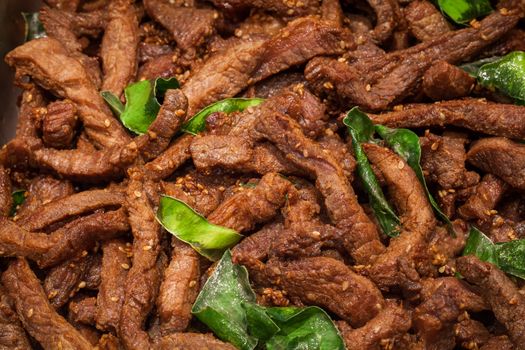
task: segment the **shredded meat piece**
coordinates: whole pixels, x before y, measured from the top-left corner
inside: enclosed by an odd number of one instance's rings
[[[11,179],[10,181],[9,175],[7,171],[4,167],[0,166],[0,215],[5,217],[9,216],[12,208],[13,203],[12,194]]]
[[[200,270],[199,257],[193,248],[173,237],[172,242],[172,254],[170,262],[164,273],[164,278],[161,284],[157,304],[160,320],[161,334],[168,335],[177,332],[185,331],[191,319],[191,308],[196,298],[199,287]]]
[[[448,277],[429,281],[422,292],[422,303],[415,309],[413,319],[414,325],[423,341],[426,344],[430,347],[438,345],[445,349],[453,348],[455,341],[453,335],[453,331],[454,323],[464,310],[473,311],[480,311],[487,308],[482,298],[468,288],[469,287],[454,277]]]
[[[433,104],[417,104],[405,106],[401,111],[397,111],[376,115],[370,115],[374,123],[385,125],[392,127],[412,128],[451,125],[466,128],[474,131],[491,135],[504,136],[521,139],[525,136],[522,120],[525,107],[513,105],[508,105],[475,99],[467,99],[465,100],[455,100],[442,102]]]
[[[211,9],[199,9],[191,7],[177,7],[163,2],[159,0],[145,0],[144,3],[145,8],[149,15],[162,25],[168,30],[179,47],[184,50],[194,49],[202,44],[208,37],[214,33],[215,29],[215,22],[219,16],[218,12]]]
[[[326,91],[334,93],[348,104],[357,105],[375,111],[387,108],[393,104],[398,103],[418,90],[423,74],[436,61],[443,60],[449,63],[454,63],[470,58],[501,37],[514,27],[522,14],[520,10],[509,11],[504,15],[497,11],[488,16],[483,20],[479,22],[480,26],[459,30],[409,48],[379,56],[364,58],[351,63],[339,61],[335,59],[323,57],[315,58],[308,63],[305,70],[305,77],[314,87],[318,91]]]
[[[383,343],[395,344],[399,338],[405,334],[411,328],[411,317],[410,312],[406,310],[401,306],[392,301],[387,300],[384,309],[380,311],[377,315],[363,326],[356,329],[347,329],[348,325],[345,327],[340,327],[341,332],[346,344],[346,348],[350,350],[371,350],[379,348]]]
[[[149,127],[147,133],[136,138],[135,141],[140,152],[145,160],[150,160],[155,158],[161,154],[168,147],[172,137],[178,132],[186,116],[187,106],[187,100],[183,93],[179,90],[170,90],[166,91],[163,103],[156,118]]]
[[[346,37],[342,30],[331,27],[323,22],[310,18],[294,20],[268,40],[260,37],[240,42],[234,47],[211,56],[200,68],[196,69],[182,88],[189,101],[189,109],[188,114],[192,115],[204,106],[221,99],[234,96],[247,86],[293,66],[301,64],[315,56],[325,54],[336,54],[342,52],[341,41],[345,42]]]
[[[93,297],[82,297],[69,303],[69,313],[68,318],[76,323],[80,323],[88,325],[95,325],[95,314],[97,298]]]
[[[228,227],[240,232],[246,231],[254,228],[255,224],[265,222],[273,218],[276,214],[279,208],[285,204],[286,198],[286,194],[293,183],[274,173],[267,173],[260,181],[255,188],[242,191],[225,200],[221,205],[208,216],[208,220],[214,224]]]
[[[70,102],[65,101],[61,102],[54,102],[47,106],[47,112],[44,116],[42,122],[42,138],[46,146],[61,149],[70,147],[74,138],[77,124],[76,107]]]
[[[123,266],[130,266],[130,260],[128,255],[131,255],[131,250],[123,240],[110,240],[102,244],[102,258],[101,281],[97,298],[97,307],[95,315],[95,320],[98,328],[104,330],[116,330],[118,326],[122,304],[126,287],[126,280],[128,272]]]
[[[137,55],[139,39],[138,28],[138,21],[134,9],[131,5],[131,1],[127,0],[116,0],[109,3],[108,10],[108,22],[106,26],[103,39],[101,44],[100,55],[102,59],[104,74],[104,79],[101,88],[102,91],[111,91],[115,96],[120,97],[126,86],[130,83],[134,81],[137,70]]]
[[[80,215],[85,214],[106,208],[117,208],[123,205],[124,199],[123,194],[107,190],[90,190],[72,194],[72,190],[71,185],[66,183],[65,193],[61,194],[54,191],[53,197],[46,195],[43,191],[55,190],[55,188],[63,185],[57,180],[47,180],[43,179],[42,182],[35,185],[40,186],[46,186],[40,190],[43,192],[35,192],[42,195],[43,202],[38,204],[39,210],[34,210],[28,211],[26,215],[20,214],[16,223],[30,231],[35,231],[42,230],[58,222]],[[45,189],[48,186],[54,186],[49,189]]]
[[[11,66],[16,67],[18,76],[29,75],[42,86],[54,92],[64,98],[68,98],[76,105],[80,118],[89,137],[99,146],[107,148],[128,143],[129,139],[121,124],[116,120],[89,78],[88,74],[81,64],[69,55],[65,48],[56,40],[51,38],[43,38],[36,40],[32,40],[10,52],[6,57],[6,62]],[[64,65],[69,68],[64,70]]]
[[[127,205],[131,229],[134,237],[132,252],[132,265],[128,273],[125,284],[125,294],[119,319],[118,333],[126,349],[149,349],[151,340],[143,329],[147,316],[153,307],[157,296],[160,283],[160,273],[158,269],[157,262],[160,251],[160,226],[156,219],[145,189],[145,184],[148,180],[140,170],[134,168],[129,171],[130,181],[127,190]],[[127,269],[130,265],[120,266]]]
[[[96,87],[100,87],[101,83],[101,72],[97,59],[92,57],[89,57],[83,53],[83,45],[77,37],[77,33],[75,33],[75,17],[71,12],[45,7],[43,7],[39,13],[39,17],[46,31],[47,35],[59,41],[73,58],[77,59],[82,65],[88,74],[88,77]]]
[[[465,167],[466,156],[465,145],[468,141],[465,136],[461,134],[447,133],[441,137],[427,132],[424,137],[420,138],[422,153],[421,166],[427,176],[425,177],[432,182],[436,183],[444,190],[466,188],[477,184],[479,180],[479,175],[474,172],[468,171]]]
[[[303,134],[298,124],[283,114],[273,113],[264,116],[256,126],[256,130],[273,143],[298,167],[311,174],[315,174],[317,187],[324,197],[326,207],[331,218],[337,227],[344,230],[343,243],[345,247],[358,262],[372,261],[373,257],[383,251],[383,246],[379,240],[377,230],[375,226],[366,215],[360,205],[341,167],[331,155],[324,153],[320,146],[309,139]]]
[[[512,186],[519,189],[525,189],[525,179],[524,175],[525,169],[525,146],[519,143],[514,142],[508,139],[500,137],[501,138],[488,138],[477,141],[470,149],[467,155],[468,161],[476,167],[499,177]]]
[[[66,304],[69,300],[80,289],[81,283],[84,279],[91,264],[94,257],[86,255],[85,256],[74,259],[67,260],[51,269],[46,276],[43,286],[50,303],[56,310]]]
[[[495,210],[494,209],[505,193],[508,189],[508,185],[500,179],[490,174],[486,174],[476,187],[475,191],[458,210],[459,215],[466,219],[479,219],[486,220],[491,214],[491,210]]]
[[[190,145],[194,137],[189,134],[187,134],[173,141],[168,148],[155,159],[145,164],[145,168],[148,174],[148,176],[155,180],[165,179],[171,175],[182,165],[191,158],[190,151]]]
[[[175,333],[162,338],[158,347],[162,350],[170,350],[175,348],[182,350],[192,350],[196,348],[204,350],[235,350],[236,348],[230,344],[218,340],[210,334],[190,333]]]
[[[312,257],[287,262],[276,260],[270,260],[265,267],[268,282],[284,290],[292,297],[299,298],[303,303],[316,305],[326,308],[356,327],[361,326],[378,314],[384,305],[384,300],[379,290],[370,280],[355,273],[343,263],[335,259],[324,257]]]
[[[459,272],[465,277],[467,281],[480,287],[480,291],[486,303],[489,304],[496,317],[507,329],[511,339],[518,349],[525,343],[525,332],[523,323],[519,322],[525,313],[525,297],[521,294],[516,286],[503,272],[493,265],[485,262],[480,261],[476,256],[465,256],[457,259],[457,267]]]
[[[464,97],[468,95],[475,85],[476,80],[460,68],[443,61],[438,61],[427,70],[423,76],[422,81],[422,89],[426,96],[436,101],[447,100]]]
[[[413,270],[422,258],[421,255],[428,242],[436,223],[433,213],[423,188],[410,166],[401,158],[388,149],[372,144],[364,144],[363,147],[371,163],[376,165],[380,170],[385,178],[392,200],[398,209],[401,227],[399,236],[391,239],[388,247],[384,253],[380,255],[370,269],[370,275],[372,279],[380,288],[386,290],[396,286],[407,289],[409,284],[418,278],[417,272]]]
[[[12,298],[7,293],[4,287],[0,286],[0,347],[7,349],[20,350],[27,350],[32,348],[26,334],[26,333],[14,308],[14,303]]]
[[[39,281],[29,266],[26,260],[22,258],[18,258],[11,262],[8,268],[2,275],[2,282],[7,292],[14,301],[17,313],[26,331],[42,345],[45,349],[59,349],[57,348],[76,350],[87,349],[85,350],[93,349],[88,340],[81,335],[78,331],[53,309],[48,302],[47,297]]]
[[[447,33],[451,31],[451,26],[440,12],[430,1],[422,0],[417,0],[411,2],[404,10],[405,17],[408,23],[409,29],[412,35],[421,41],[428,41]]]

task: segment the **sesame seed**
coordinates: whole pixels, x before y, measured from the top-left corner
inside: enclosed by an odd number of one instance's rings
[[[78,285],[79,290],[80,289],[85,288],[87,284],[86,283],[85,281],[81,281]]]
[[[365,87],[365,89],[367,92],[371,91],[371,85],[369,84],[368,83]]]
[[[342,291],[346,291],[347,290],[349,286],[349,282],[348,281],[344,281],[342,284]]]
[[[128,270],[130,269],[130,265],[125,263],[121,264],[121,266],[123,269]]]
[[[34,309],[32,308],[31,307],[28,311],[27,316],[28,318],[32,317],[33,313],[34,313]]]
[[[196,286],[197,282],[194,280],[193,280],[189,282],[189,287],[192,288],[195,286]]]
[[[138,191],[134,191],[134,195],[138,198],[139,198],[143,195],[142,194],[141,192],[137,190]]]
[[[104,125],[107,127],[109,127],[111,124],[109,120],[110,119],[105,119],[104,121]]]

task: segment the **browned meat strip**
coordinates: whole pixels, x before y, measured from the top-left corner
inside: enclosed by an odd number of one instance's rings
[[[160,273],[157,268],[157,261],[160,250],[160,226],[156,219],[155,214],[149,202],[145,187],[148,180],[138,169],[134,168],[129,171],[130,180],[127,190],[127,204],[130,224],[134,238],[132,251],[133,255],[131,268],[128,273],[125,285],[125,295],[119,321],[118,333],[126,349],[148,349],[150,345],[150,340],[143,328],[149,313],[153,307],[157,297],[160,281]]]
[[[138,59],[139,63],[145,63],[159,57],[171,54],[173,56],[173,50],[170,45],[164,44],[158,44],[143,41],[139,43],[138,52]]]
[[[458,30],[404,50],[395,51],[384,55],[363,58],[350,63],[328,58],[316,58],[309,62],[305,70],[305,77],[314,87],[318,91],[326,91],[334,93],[348,105],[357,105],[370,110],[381,110],[401,101],[405,98],[418,92],[423,74],[436,61],[443,60],[449,63],[455,63],[470,58],[489,45],[497,40],[514,27],[522,14],[517,10],[510,10],[503,14],[498,11],[493,13],[480,22],[479,26]]]
[[[6,61],[10,66],[15,67],[19,76],[29,75],[43,87],[52,91],[64,98],[70,99],[76,106],[81,120],[89,137],[99,146],[106,147],[117,146],[129,143],[129,138],[122,126],[113,116],[95,87],[89,78],[87,72],[77,60],[69,56],[68,51],[56,40],[49,37],[28,42],[12,51],[6,57]]]
[[[177,332],[185,331],[192,317],[191,308],[199,290],[200,267],[198,255],[194,249],[173,237],[172,240],[172,255],[170,263],[164,273],[164,278],[160,286],[160,290],[157,302],[157,308],[160,319],[161,334],[166,335]]]
[[[388,342],[388,344],[395,344],[398,338],[404,335],[411,327],[411,314],[401,306],[392,301],[387,301],[385,307],[372,319],[363,326],[352,330],[348,330],[341,327],[341,331],[347,350],[372,350],[379,349],[381,345]]]
[[[282,233],[284,228],[282,223],[278,222],[274,222],[266,225],[259,231],[245,238],[232,249],[232,259],[235,263],[245,265],[250,271],[250,278],[258,284],[265,284],[264,279],[259,272],[265,268],[262,262],[267,259],[273,244]]]
[[[100,55],[103,63],[104,79],[100,90],[112,92],[116,96],[120,97],[126,86],[130,83],[134,81],[137,71],[137,55],[139,39],[139,30],[135,10],[131,1],[127,0],[115,0],[110,2],[107,10],[109,22],[106,27],[100,50]]]
[[[97,298],[93,297],[88,297],[84,296],[75,300],[74,300],[69,303],[68,308],[69,313],[68,318],[75,323],[81,323],[87,325],[95,325],[95,320],[96,306]]]
[[[44,197],[44,193],[48,193],[56,190],[58,186],[62,186],[58,180],[41,180],[46,183],[38,186],[45,186],[39,193],[43,195],[44,201],[38,211],[32,212],[28,212],[27,215],[20,215],[17,221],[18,224],[30,231],[35,231],[42,230],[55,223],[83,214],[87,214],[100,209],[104,209],[117,208],[123,205],[124,199],[123,194],[106,190],[89,190],[66,196],[66,192],[70,191],[69,184],[64,185],[68,187],[61,195],[54,198],[50,196]],[[58,193],[54,191],[54,196]]]
[[[515,28],[506,35],[501,39],[496,42],[484,51],[481,55],[482,57],[486,57],[503,56],[511,52],[516,51],[525,51],[525,32],[521,29]]]
[[[9,216],[13,205],[11,181],[9,177],[8,171],[2,166],[0,166],[0,215],[5,217]]]
[[[491,210],[495,209],[496,206],[508,189],[508,185],[500,179],[490,174],[486,174],[476,187],[475,191],[468,199],[463,206],[461,206],[458,210],[459,215],[467,220],[470,219],[480,219],[484,220],[489,218],[491,214]]]
[[[467,96],[474,87],[476,80],[463,70],[444,61],[438,61],[427,70],[423,76],[422,81],[422,87],[424,94],[435,101],[455,99]]]
[[[521,321],[525,314],[525,298],[519,291],[515,284],[500,270],[492,264],[480,261],[476,256],[464,256],[456,260],[458,270],[466,279],[469,282],[479,287],[486,303],[489,304],[496,317],[507,329],[510,337],[518,350],[525,344],[525,326]]]
[[[414,325],[420,337],[429,349],[453,349],[455,342],[453,330],[454,324],[458,318],[465,310],[472,311],[481,311],[487,308],[482,298],[468,288],[468,286],[458,279],[454,277],[446,277],[425,282],[427,284],[422,292],[422,303],[415,309],[413,319]]]
[[[131,251],[123,240],[112,240],[105,242],[102,246],[103,255],[102,258],[101,283],[97,297],[97,308],[95,317],[97,328],[108,331],[117,329],[126,286],[126,280],[128,271],[125,267],[130,266],[130,261],[127,255],[131,255]]]
[[[501,336],[495,336],[488,340],[488,341],[485,345],[480,348],[480,350],[515,350],[514,346],[506,334]]]
[[[239,37],[248,38],[259,34],[274,35],[283,27],[286,25],[286,22],[281,18],[276,17],[270,14],[263,12],[257,11],[252,14],[238,26],[235,30],[234,34]],[[220,46],[215,41],[215,45],[212,43],[214,49],[221,50]]]
[[[158,345],[158,350],[170,350],[174,349],[185,350],[192,350],[196,349],[203,350],[235,350],[236,348],[232,345],[218,340],[210,334],[188,333],[177,333],[163,337]]]
[[[100,254],[95,254],[97,255],[92,255],[92,259],[83,279],[86,283],[86,289],[93,290],[98,290],[101,282],[101,272],[102,258]]]
[[[321,18],[326,21],[332,22],[335,26],[339,27],[343,27],[343,22],[345,17],[339,0],[322,0],[321,9]]]
[[[446,190],[451,189],[466,188],[475,185],[479,180],[479,176],[474,172],[468,171],[465,167],[466,156],[465,145],[468,141],[465,135],[450,133],[445,133],[442,137],[427,132],[420,140],[422,151],[421,165],[427,178],[430,182],[436,183],[442,188]]]
[[[396,26],[396,21],[399,14],[399,8],[397,0],[367,0],[369,4],[373,9],[376,15],[376,25],[374,29],[369,33],[374,42],[381,43],[385,41],[391,37]]]
[[[372,144],[364,144],[363,147],[371,163],[378,167],[384,177],[388,187],[391,198],[397,208],[400,217],[401,231],[399,236],[391,239],[388,247],[384,254],[380,255],[369,271],[372,279],[384,291],[396,286],[404,288],[418,275],[409,273],[418,263],[429,240],[436,223],[434,216],[426,195],[425,191],[413,171],[404,160],[388,149]]]
[[[192,115],[200,109],[218,100],[234,96],[249,85],[261,80],[295,65],[298,65],[318,55],[338,54],[343,51],[341,42],[345,42],[346,37],[341,29],[335,28],[319,20],[308,18],[302,18],[291,22],[276,35],[267,41],[263,38],[256,38],[240,42],[234,47],[211,56],[200,68],[195,71],[184,85],[182,89],[189,101],[189,108],[188,115]],[[348,43],[342,46],[351,45]]]
[[[125,213],[123,209],[102,213],[97,213],[72,221],[50,235],[48,240],[54,243],[48,251],[39,258],[37,262],[41,268],[50,267],[60,262],[85,250],[89,250],[98,242],[122,236],[129,230],[129,224]]]
[[[374,284],[366,278],[355,273],[342,262],[331,258],[323,257],[312,257],[286,262],[271,259],[266,265],[267,278],[270,283],[286,291],[290,297],[299,298],[304,304],[320,306],[336,314],[354,326],[361,326],[378,314],[383,307],[384,301],[380,292]]]
[[[24,256],[36,261],[41,268],[53,266],[85,250],[91,249],[97,241],[109,239],[124,234],[129,228],[126,217],[122,210],[104,213],[97,213],[72,221],[49,235],[44,233],[27,231],[9,220],[0,218],[1,225],[0,230],[0,255],[9,257],[18,256]]]
[[[0,286],[0,348],[4,349],[21,350],[30,350],[31,346],[24,329],[14,309],[14,304],[12,298],[7,293],[3,286]]]
[[[0,217],[0,252],[2,256],[25,256],[33,259],[37,259],[48,251],[53,244],[47,234],[43,233],[31,233],[23,229],[7,218]]]
[[[149,127],[147,133],[136,138],[135,141],[142,155],[145,160],[150,160],[155,158],[163,152],[168,146],[172,138],[179,130],[185,120],[188,103],[186,98],[180,90],[168,90],[165,95],[163,103],[157,116],[153,122]]]
[[[49,271],[45,278],[43,286],[50,303],[56,310],[67,303],[71,297],[75,295],[77,291],[86,285],[84,278],[93,260],[91,256],[86,255],[86,256],[67,260],[49,270]]]
[[[28,89],[24,90],[21,100],[16,131],[16,137],[37,137],[37,118],[35,118],[36,114],[41,111],[41,108],[45,106],[45,101],[40,90],[36,86],[32,86]]]
[[[253,8],[262,9],[266,11],[270,11],[282,16],[304,16],[310,14],[315,14],[319,8],[320,4],[320,0],[290,1],[287,2],[278,0],[212,0],[213,3],[220,8],[237,10],[249,8]]]
[[[303,75],[301,73],[293,72],[283,72],[272,76],[256,84],[249,87],[247,93],[246,92],[247,97],[253,97],[268,98],[272,97],[281,93],[283,89],[293,85],[302,84],[306,82]]]
[[[204,175],[198,172],[192,172],[183,176],[179,177],[173,182],[161,182],[162,193],[179,199],[183,201],[203,216],[207,216],[217,208],[222,203],[226,186],[233,185],[235,179],[231,179],[223,175],[216,177],[213,173],[210,175]]]
[[[261,117],[256,126],[256,130],[273,143],[282,151],[293,164],[316,177],[316,185],[323,196],[328,213],[334,224],[344,232],[343,239],[344,246],[354,259],[359,263],[372,261],[375,255],[383,251],[384,247],[379,240],[377,229],[365,213],[357,201],[357,198],[344,174],[343,169],[329,153],[324,152],[320,145],[309,139],[303,134],[299,125],[290,118],[278,113],[269,113]]]
[[[61,149],[70,147],[75,135],[77,122],[76,109],[75,105],[67,101],[57,101],[48,105],[46,113],[42,121],[42,137],[46,146]]]
[[[46,0],[45,2],[51,7],[66,11],[75,12],[79,6],[80,0]]]
[[[343,170],[346,177],[351,181],[353,180],[354,172],[356,168],[356,161],[351,153],[351,146],[345,144],[339,135],[335,133],[330,129],[326,129],[325,134],[318,138],[317,140],[321,147],[326,151],[330,153],[341,166]]]
[[[262,223],[270,220],[276,215],[278,210],[283,206],[286,200],[286,194],[292,186],[292,183],[276,173],[267,173],[260,181],[255,188],[249,189],[239,192],[226,200],[215,210],[208,216],[208,220],[215,224],[228,227],[240,232],[251,230],[258,223]]]
[[[39,17],[46,31],[47,35],[59,41],[67,50],[71,56],[80,62],[88,74],[88,77],[96,87],[99,87],[101,83],[101,73],[99,64],[96,58],[89,57],[83,53],[83,47],[81,43],[77,38],[75,31],[75,17],[72,13],[47,7],[43,7],[40,12]]]
[[[468,235],[468,227],[462,220],[455,220],[452,227],[455,233],[455,236],[451,236],[449,227],[438,226],[435,229],[428,245],[428,257],[431,261],[432,265],[439,267],[447,265],[453,259],[463,251]]]
[[[192,158],[197,169],[205,170],[206,169],[212,169],[216,167],[233,170],[242,170],[248,167],[247,171],[251,171],[251,167],[254,157],[254,152],[249,141],[239,137],[234,137],[226,135],[205,135],[207,136],[195,138],[190,147],[190,151],[192,154]]]
[[[489,138],[480,140],[473,144],[467,155],[469,163],[486,172],[496,175],[512,186],[519,189],[525,189],[525,145],[517,143],[505,138]]]
[[[521,106],[488,102],[484,100],[470,99],[464,100],[456,100],[448,101],[432,104],[420,104],[410,105],[401,110],[377,115],[370,116],[375,123],[395,127],[411,128],[452,125],[466,128],[474,131],[491,135],[503,136],[520,139],[525,138],[524,115],[525,107]]]
[[[462,320],[454,326],[454,333],[456,337],[456,343],[466,348],[473,346],[479,348],[489,340],[490,336],[489,332],[481,322],[471,319],[467,318]]]
[[[148,176],[155,180],[165,179],[171,175],[182,165],[191,158],[190,149],[190,145],[194,137],[191,135],[187,134],[174,140],[166,150],[155,159],[147,163],[145,166]]]
[[[45,148],[40,140],[35,138],[25,138],[23,139],[15,139],[9,143],[8,149],[9,163],[15,165],[20,166],[28,162],[31,167],[41,168],[54,171],[59,175],[74,181],[94,183],[106,182],[113,179],[117,179],[123,177],[124,169],[136,159],[138,152],[136,143],[128,144],[122,147],[117,147],[100,151],[87,152],[83,150],[74,149],[70,150],[58,150],[51,148]]]
[[[88,340],[83,337],[78,331],[55,311],[49,303],[40,282],[30,268],[26,260],[19,258],[10,263],[9,268],[2,274],[2,282],[6,290],[14,301],[17,313],[20,318],[25,329],[31,336],[37,340],[44,349],[62,349],[79,350],[83,349],[90,350],[92,347]]]
[[[325,224],[320,220],[319,215],[321,210],[317,190],[312,186],[305,186],[297,190],[289,191],[287,204],[281,211],[285,219],[284,224],[285,229],[275,238],[269,247],[270,251],[270,256],[275,256],[286,259],[294,259],[307,256],[317,256],[322,255],[322,249],[333,248],[344,251],[340,245],[341,239],[341,232],[331,225]]]
[[[146,10],[150,16],[166,28],[181,49],[186,50],[193,49],[203,44],[208,37],[215,33],[215,29],[216,21],[219,17],[219,13],[211,9],[199,9],[192,7],[177,7],[159,0],[145,0],[144,5]]]
[[[453,30],[451,26],[440,12],[430,1],[424,0],[417,0],[411,2],[404,10],[404,14],[409,26],[409,29],[412,35],[421,41],[428,41],[447,33]]]
[[[173,52],[153,58],[141,66],[138,74],[139,80],[144,79],[153,80],[159,78],[168,78],[172,77],[181,72],[181,68],[174,61],[175,57]]]

